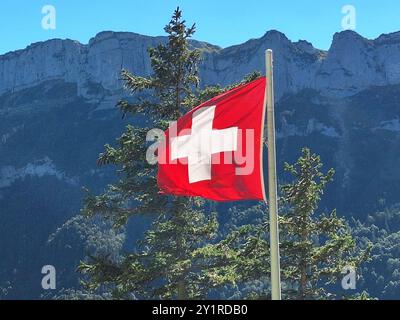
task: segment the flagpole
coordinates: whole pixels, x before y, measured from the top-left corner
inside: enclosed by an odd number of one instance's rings
[[[271,286],[272,300],[281,300],[280,260],[279,247],[278,209],[277,192],[277,180],[276,157],[275,130],[274,100],[273,73],[273,50],[266,50],[266,59],[267,95],[266,99],[267,119],[267,129],[268,161],[269,208],[270,224],[270,243],[271,265]]]

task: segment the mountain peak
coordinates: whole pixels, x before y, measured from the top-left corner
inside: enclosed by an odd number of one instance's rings
[[[104,41],[116,39],[120,40],[123,39],[129,40],[146,39],[154,39],[161,38],[159,39],[166,38],[161,36],[159,37],[154,37],[143,35],[136,33],[132,32],[116,31],[102,31],[97,34],[92,38],[89,41],[89,46],[95,44],[93,43],[98,43]]]
[[[363,37],[356,32],[351,30],[346,30],[344,31],[335,33],[333,37],[333,41],[330,49],[340,46],[340,47],[348,45],[352,45],[363,43],[367,43],[371,41]]]
[[[291,42],[286,36],[285,34],[277,30],[274,29],[272,30],[267,31],[261,39],[268,41],[276,41]]]

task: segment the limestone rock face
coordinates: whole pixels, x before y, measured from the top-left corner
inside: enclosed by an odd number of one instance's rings
[[[204,84],[220,84],[225,85],[239,80],[245,75],[255,70],[264,71],[264,53],[267,48],[273,49],[275,57],[275,84],[277,100],[285,94],[296,93],[304,89],[313,89],[326,96],[344,97],[352,95],[372,86],[382,86],[400,83],[400,33],[383,35],[374,40],[368,40],[351,31],[345,31],[334,35],[332,46],[328,51],[318,50],[306,41],[291,42],[285,35],[277,31],[269,31],[261,39],[254,39],[242,44],[223,49],[203,42],[192,41],[193,47],[201,48],[204,52],[201,75]],[[101,87],[111,95],[120,93],[122,85],[119,79],[120,69],[125,68],[139,75],[149,75],[151,68],[146,49],[166,41],[166,37],[151,37],[132,33],[102,32],[97,35],[86,45],[70,40],[54,40],[33,44],[23,50],[13,52],[0,56],[0,94],[9,91],[14,92],[53,79],[76,83],[80,96],[97,98],[95,87]]]
[[[9,91],[15,91],[40,84],[43,81],[55,79],[63,79],[68,82],[76,82],[82,75],[80,71],[84,64],[83,56],[87,48],[77,42],[69,40],[59,40],[57,39],[30,45],[26,49],[13,52],[0,56],[0,94]]]

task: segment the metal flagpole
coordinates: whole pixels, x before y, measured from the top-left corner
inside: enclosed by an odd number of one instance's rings
[[[270,240],[271,262],[271,284],[272,300],[281,300],[280,262],[279,245],[278,211],[277,190],[277,180],[276,157],[275,132],[274,98],[273,75],[273,50],[266,50],[266,65],[267,87],[266,107],[267,109],[267,132],[268,158],[269,204],[270,228]]]

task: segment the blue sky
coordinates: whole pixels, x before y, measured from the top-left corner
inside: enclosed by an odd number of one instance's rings
[[[89,0],[0,0],[0,54],[25,47],[30,43],[55,38],[69,38],[85,43],[98,32],[106,30],[135,32],[150,35],[162,35],[164,26],[168,20],[174,8],[178,5],[183,9],[187,22],[197,22],[198,30],[195,38],[225,47],[243,42],[251,38],[261,37],[267,30],[276,29],[284,33],[292,40],[306,39],[320,49],[328,49],[334,33],[343,30],[341,21],[344,16],[341,11],[344,5],[353,5],[356,10],[356,31],[367,38],[375,38],[381,34],[400,30],[400,1],[396,0],[300,0],[248,0],[244,1],[230,0],[116,0],[109,1],[103,0],[93,1]],[[56,30],[44,30],[41,25],[42,15],[42,6],[50,4],[56,8]]]

